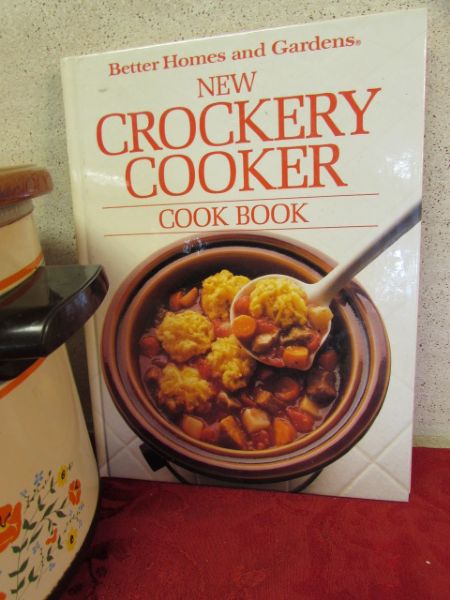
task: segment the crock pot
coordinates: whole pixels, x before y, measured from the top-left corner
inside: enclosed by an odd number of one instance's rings
[[[381,408],[388,386],[390,370],[390,351],[386,331],[379,313],[365,290],[354,280],[337,296],[332,305],[335,334],[341,337],[345,355],[340,394],[334,408],[322,425],[312,432],[283,447],[257,451],[240,451],[216,446],[190,437],[163,415],[140,381],[137,349],[139,336],[161,303],[171,292],[197,284],[204,278],[225,268],[234,273],[254,277],[270,273],[284,273],[309,282],[315,282],[334,267],[334,261],[311,247],[280,236],[236,232],[206,235],[200,239],[184,240],[167,247],[149,257],[128,276],[116,292],[108,309],[103,328],[102,348],[104,375],[115,404],[126,421],[152,452],[167,461],[197,474],[227,481],[260,483],[283,481],[316,472],[340,457],[358,442],[371,425]]]
[[[0,513],[0,596],[2,600],[47,598],[57,586],[78,555],[93,523],[99,496],[99,478],[94,455],[64,343],[94,312],[106,294],[107,282],[102,268],[89,266],[46,267],[32,215],[32,198],[45,194],[52,189],[51,177],[47,170],[31,166],[0,170]]]

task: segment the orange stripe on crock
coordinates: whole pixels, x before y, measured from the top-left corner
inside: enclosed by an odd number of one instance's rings
[[[19,282],[23,279],[28,275],[29,275],[40,265],[44,258],[43,254],[41,251],[36,258],[31,262],[20,270],[5,278],[0,281],[0,292],[5,289]]]
[[[10,381],[0,388],[0,400],[11,392],[36,371],[41,365],[44,362],[45,358],[39,358],[29,367],[14,379]]]

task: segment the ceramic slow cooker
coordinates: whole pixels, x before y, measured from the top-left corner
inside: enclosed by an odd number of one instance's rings
[[[106,277],[100,267],[46,267],[32,215],[32,198],[45,194],[52,189],[51,177],[46,170],[34,167],[0,169],[0,600],[37,600],[48,597],[57,586],[79,553],[93,522],[99,496],[99,478],[95,459],[64,343],[93,313],[105,295],[107,287]]]
[[[102,350],[104,375],[113,399],[120,413],[149,449],[144,456],[152,467],[152,454],[196,474],[229,482],[262,484],[292,480],[318,471],[339,458],[354,446],[368,430],[381,409],[389,383],[390,367],[390,350],[386,331],[379,313],[365,290],[355,280],[347,285],[332,303],[334,315],[332,334],[339,339],[342,350],[341,381],[339,396],[330,414],[316,430],[284,446],[258,451],[249,451],[219,447],[186,435],[181,428],[166,418],[159,409],[157,400],[143,383],[140,373],[139,338],[170,295],[177,290],[199,285],[200,280],[224,268],[252,278],[271,273],[284,273],[309,283],[317,281],[334,267],[334,261],[315,249],[280,236],[237,232],[205,235],[199,244],[195,240],[178,242],[155,253],[139,265],[123,282],[116,292],[108,309],[103,329]]]

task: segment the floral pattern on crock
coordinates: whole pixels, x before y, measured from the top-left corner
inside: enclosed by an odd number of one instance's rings
[[[21,515],[21,502],[18,502],[13,508],[10,503],[0,507],[0,553],[6,549],[11,543],[15,541],[20,534],[22,522]]]
[[[14,557],[14,569],[2,573],[0,600],[24,600],[29,589],[38,586],[45,575],[56,567],[60,553],[74,552],[78,544],[79,532],[83,525],[81,515],[85,505],[82,501],[82,487],[80,479],[70,479],[71,464],[60,466],[56,472],[42,470],[35,475],[30,489],[20,491],[21,501],[0,505],[0,559],[10,552]],[[5,583],[9,585],[9,590],[5,589]],[[31,591],[29,598],[35,597]]]

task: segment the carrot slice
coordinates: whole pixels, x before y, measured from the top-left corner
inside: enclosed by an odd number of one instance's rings
[[[196,301],[198,296],[198,292],[197,288],[194,287],[185,294],[181,296],[179,301],[182,307],[187,308],[188,308],[194,305]]]
[[[308,367],[309,361],[309,351],[307,347],[301,346],[287,346],[283,352],[283,359],[285,366],[290,368],[305,369]]]
[[[177,291],[170,295],[169,300],[169,306],[171,310],[176,312],[182,308],[181,299],[183,295],[181,291]]]
[[[292,402],[300,395],[301,388],[297,381],[290,377],[284,376],[279,379],[276,383],[274,387],[274,391],[276,398],[283,402],[287,403]]]
[[[257,324],[255,319],[248,315],[240,315],[235,318],[232,324],[232,330],[235,336],[241,339],[247,340],[251,338],[255,333]]]

